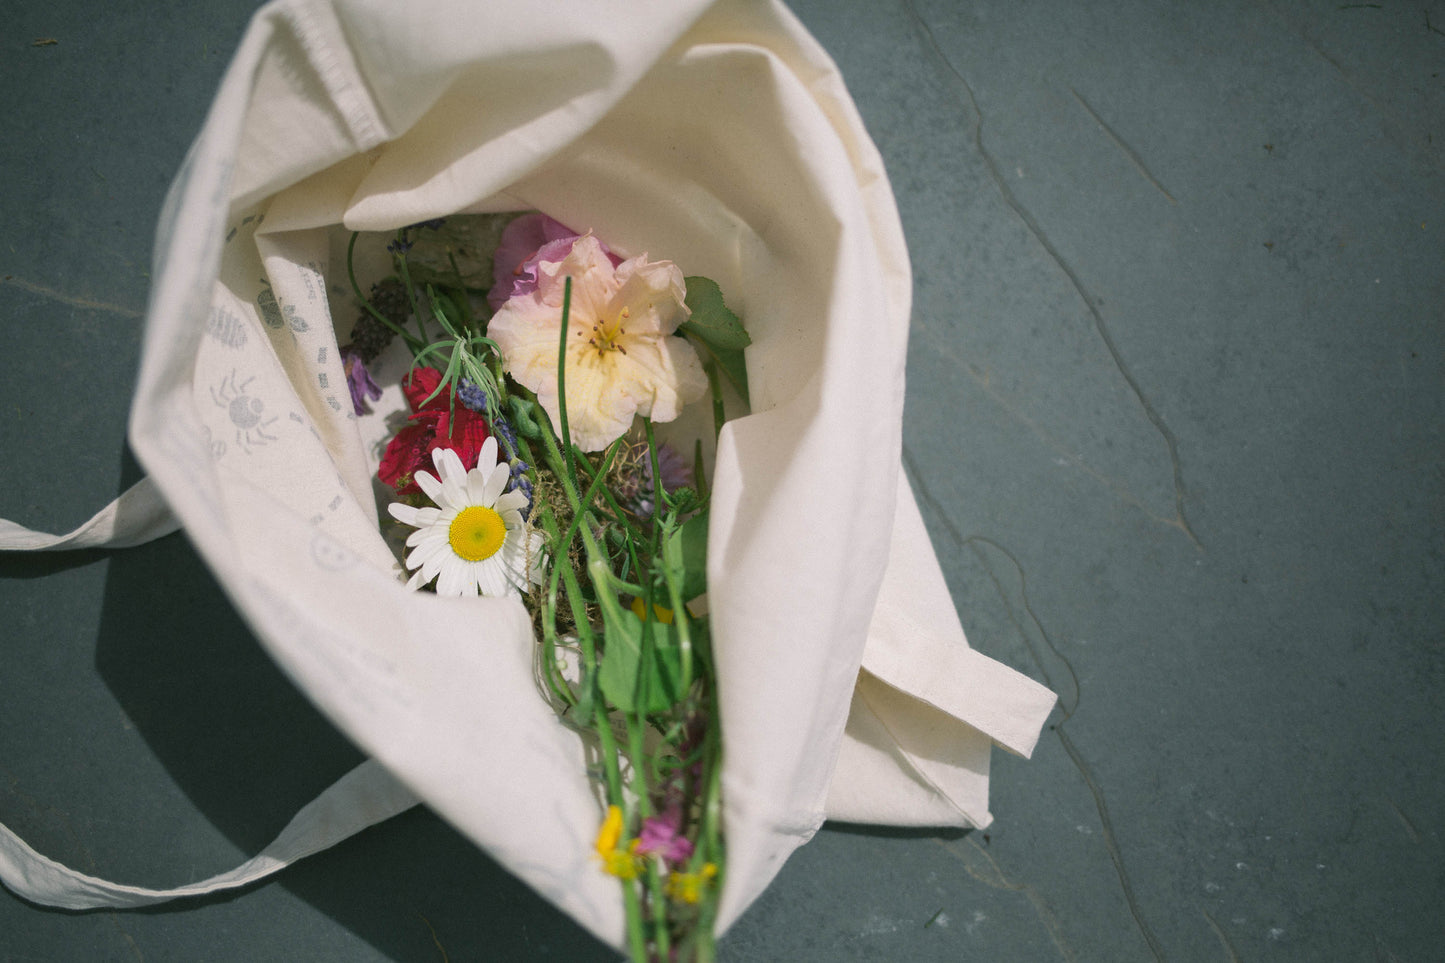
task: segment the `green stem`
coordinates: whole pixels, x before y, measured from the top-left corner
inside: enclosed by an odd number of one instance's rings
[[[473,321],[465,281],[461,273],[453,251],[448,247],[448,259],[457,280],[456,292],[452,299],[459,309],[463,323],[470,327]]]
[[[649,418],[644,418],[643,422],[648,448],[652,478],[654,518],[654,532],[659,528],[659,521],[665,495],[665,491],[660,474],[660,462],[655,441],[652,422]]]
[[[711,717],[706,728],[705,743],[708,752],[704,762],[704,772],[707,782],[703,804],[698,851],[703,860],[694,859],[693,871],[699,871],[706,862],[712,862],[717,867],[717,873],[703,899],[698,921],[697,960],[701,963],[711,963],[715,954],[713,933],[719,897],[726,875],[726,862],[721,840],[721,723],[716,700],[715,685],[708,685],[711,695]]]
[[[581,504],[585,506],[591,504],[604,480],[606,472],[623,440],[619,437],[608,449],[605,455],[602,468],[593,479],[582,500]],[[565,554],[583,521],[584,512],[576,511],[557,551]]]
[[[567,334],[569,324],[572,280],[570,276],[564,279],[564,294],[560,326],[558,369],[559,424],[563,451],[566,456],[567,474],[573,486],[577,487],[577,477],[571,441],[566,400],[565,383],[566,368]]]
[[[610,489],[604,489],[602,493],[603,499],[612,511],[616,518],[623,526],[630,540],[642,541],[644,536],[640,528],[629,518],[627,513],[616,500]],[[634,567],[636,566],[635,551],[634,553]]]
[[[690,617],[682,597],[681,587],[671,566],[664,564],[663,568],[664,578],[673,614],[673,623],[677,630],[681,667],[681,678],[678,691],[686,693],[691,687],[693,680],[693,650],[690,632]]]
[[[348,246],[347,257],[347,271],[354,294],[365,310],[395,334],[401,336],[413,353],[426,346],[424,342],[418,340],[375,309],[368,298],[361,292],[354,270],[354,248],[360,232],[353,232]]]
[[[410,276],[405,254],[397,253],[393,256],[407,294],[411,310],[416,319],[422,342],[427,344],[428,338],[424,324],[424,320],[417,301],[415,291]]]
[[[554,562],[548,591],[542,598],[543,649],[544,673],[549,688],[568,706],[575,706],[578,702],[576,696],[560,675],[556,662],[557,635],[556,630],[557,573],[558,565]],[[548,509],[540,515],[541,523],[552,544],[556,544],[557,527],[553,513]]]
[[[706,473],[706,467],[703,460],[701,439],[697,439],[695,443],[694,458],[694,487],[700,497],[706,499],[710,493],[708,487]]]
[[[541,433],[549,463],[558,478],[569,505],[575,514],[582,511],[575,485],[575,476],[569,476],[566,470],[567,463],[558,447],[556,438],[549,425],[542,425]]]
[[[665,910],[666,900],[662,876],[658,859],[655,857],[647,861],[647,883],[651,896],[654,938],[656,945],[656,959],[665,961],[669,959],[671,949],[668,922],[668,915]]]
[[[713,404],[715,439],[719,436],[726,419],[725,414],[725,409],[716,362],[710,362],[704,366],[708,378]]]
[[[651,530],[648,534],[648,556],[655,564],[658,557],[664,495],[665,491],[661,482],[659,462],[651,420],[644,417],[643,422],[652,476],[652,490],[653,514]],[[649,615],[653,612],[652,583],[650,579],[644,583],[647,590],[644,599],[644,611]]]

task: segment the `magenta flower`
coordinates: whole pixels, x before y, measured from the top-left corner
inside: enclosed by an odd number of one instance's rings
[[[647,817],[643,820],[635,851],[639,855],[657,854],[671,866],[678,866],[684,863],[693,855],[694,844],[680,833],[681,813],[678,808],[670,807],[663,815]]]
[[[488,294],[488,301],[494,312],[513,296],[531,293],[538,285],[537,265],[544,262],[560,262],[566,258],[579,234],[545,214],[533,213],[516,218],[504,230],[494,258],[494,283]],[[602,243],[602,249],[615,268],[622,261]]]

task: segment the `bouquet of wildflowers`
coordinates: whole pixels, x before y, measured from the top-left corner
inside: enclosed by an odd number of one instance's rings
[[[704,438],[685,453],[657,440],[654,423],[674,421],[687,405],[712,397],[714,436],[724,423],[724,382],[745,402],[748,390],[741,352],[750,339],[712,281],[684,275],[672,262],[621,257],[591,233],[579,234],[542,213],[437,220],[400,230],[388,246],[394,271],[363,296],[348,263],[353,285],[365,309],[342,353],[356,413],[381,396],[367,365],[399,337],[414,359],[402,386],[412,413],[388,442],[377,474],[396,493],[388,514],[406,530],[403,557],[411,588],[452,596],[520,597],[534,623],[538,691],[594,748],[599,801],[596,867],[620,880],[634,960],[711,960],[713,926],[724,863],[719,786],[722,752],[708,625],[705,570],[708,512]]]

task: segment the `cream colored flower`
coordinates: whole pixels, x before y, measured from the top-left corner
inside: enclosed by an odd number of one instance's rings
[[[438,478],[422,470],[415,473],[416,482],[438,507],[417,508],[397,503],[388,505],[389,513],[400,522],[418,528],[407,540],[406,568],[416,570],[407,587],[415,589],[437,579],[436,594],[448,596],[505,596],[526,589],[528,579],[539,579],[542,537],[530,529],[520,513],[528,498],[519,491],[504,492],[510,473],[507,463],[497,464],[497,439],[488,437],[482,446],[477,466],[467,471],[454,450],[441,448],[432,452]]]
[[[592,235],[578,237],[564,260],[539,264],[537,290],[508,300],[491,319],[487,334],[498,344],[507,370],[516,381],[532,390],[560,432],[557,376],[559,343],[565,278],[573,278],[565,368],[568,424],[573,443],[585,451],[600,450],[627,431],[637,413],[661,423],[675,419],[685,405],[702,397],[708,382],[693,346],[673,332],[688,316],[683,275],[671,261],[648,262],[643,254],[614,267]]]

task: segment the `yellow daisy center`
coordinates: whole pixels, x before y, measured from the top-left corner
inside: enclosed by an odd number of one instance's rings
[[[504,521],[494,509],[474,504],[461,511],[452,522],[449,528],[449,542],[455,554],[471,563],[489,558],[502,548],[507,533]]]

